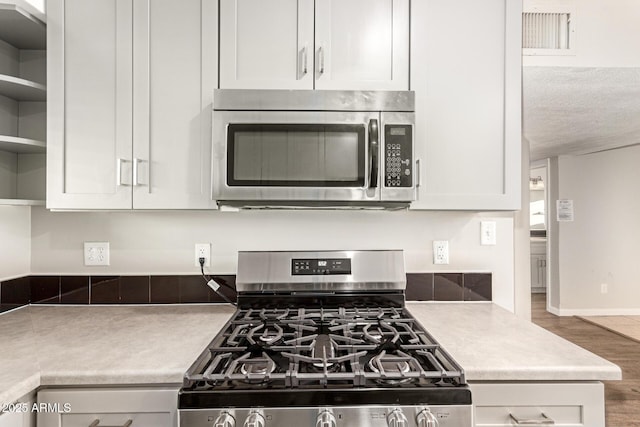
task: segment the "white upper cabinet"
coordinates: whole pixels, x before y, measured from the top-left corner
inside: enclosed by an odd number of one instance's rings
[[[220,0],[220,88],[264,89],[313,89],[313,51],[314,45],[313,24],[313,0]]]
[[[216,19],[214,0],[134,0],[133,125],[133,209],[200,209],[214,206],[211,196],[211,103],[216,82],[215,77],[216,26],[210,23]]]
[[[315,0],[300,0],[220,0],[220,88],[263,89],[323,89],[346,90],[407,90],[409,71],[409,0]]]
[[[132,130],[132,44],[132,0],[50,0],[47,5],[49,22],[47,51],[49,92],[48,103],[48,132],[49,148],[47,152],[47,208],[70,208],[123,209],[131,207],[132,185],[126,172],[131,170]]]
[[[217,76],[215,62],[217,41],[215,0],[189,0],[178,2],[170,0],[49,0],[48,15],[52,23],[48,35],[48,76],[50,83],[48,135],[50,139],[48,154],[47,207],[53,209],[197,209],[212,206],[210,186],[210,106]]]
[[[315,9],[315,52],[316,89],[351,90],[407,90],[409,71],[409,0],[316,0]]]
[[[412,209],[507,210],[520,210],[521,138],[521,34],[522,6],[519,0],[421,0],[412,2],[411,17],[411,89],[415,91],[416,107],[415,156],[418,161],[420,177],[416,202],[412,203]]]

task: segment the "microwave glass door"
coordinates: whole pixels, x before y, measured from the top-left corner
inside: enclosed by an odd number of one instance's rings
[[[284,123],[280,124],[248,123],[232,124],[227,125],[227,186],[237,186],[266,187],[363,187],[365,183],[365,152],[366,136],[365,127],[361,124],[329,124],[306,124]]]

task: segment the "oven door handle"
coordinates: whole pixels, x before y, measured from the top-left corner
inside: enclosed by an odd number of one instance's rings
[[[369,169],[370,173],[369,180],[369,188],[375,188],[378,186],[379,142],[379,136],[378,119],[370,119],[368,128],[369,134]]]

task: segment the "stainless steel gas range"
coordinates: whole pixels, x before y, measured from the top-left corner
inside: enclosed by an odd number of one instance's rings
[[[336,427],[356,426],[365,427],[472,427],[471,393],[465,381],[463,370],[404,307],[405,271],[402,251],[323,251],[319,252],[239,252],[236,287],[238,292],[238,310],[187,372],[179,397],[180,426],[185,427],[291,427],[295,426]]]

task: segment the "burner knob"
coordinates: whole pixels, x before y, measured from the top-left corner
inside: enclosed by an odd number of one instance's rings
[[[265,427],[265,419],[263,415],[257,412],[251,412],[245,421],[244,426],[245,427]]]
[[[318,414],[316,425],[316,427],[336,427],[336,419],[334,415],[331,411],[327,410],[324,410]]]
[[[387,422],[389,427],[409,427],[408,421],[406,417],[400,409],[395,409],[391,411],[387,417]]]
[[[439,424],[434,414],[428,409],[425,409],[418,413],[416,420],[419,427],[438,427]]]
[[[213,427],[234,427],[237,425],[236,424],[235,420],[231,414],[227,412],[222,412],[216,419],[214,423]]]

